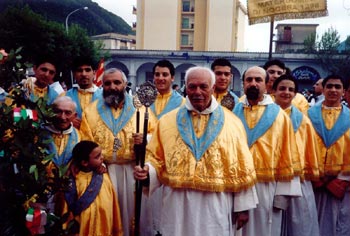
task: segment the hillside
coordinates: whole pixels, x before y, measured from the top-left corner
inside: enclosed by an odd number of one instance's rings
[[[59,23],[65,24],[66,16],[71,12],[76,9],[87,6],[89,10],[82,10],[78,13],[72,14],[69,18],[69,24],[77,24],[86,29],[89,35],[94,35],[112,32],[123,34],[134,34],[131,28],[122,18],[102,8],[96,3],[90,0],[0,0],[0,13],[10,6],[22,7],[27,4],[34,12],[44,16],[47,20],[61,22]]]

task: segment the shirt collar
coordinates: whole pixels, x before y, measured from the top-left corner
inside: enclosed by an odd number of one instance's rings
[[[185,106],[189,111],[193,111],[199,114],[209,114],[213,112],[218,106],[219,105],[214,96],[212,94],[211,98],[211,102],[210,106],[201,112],[194,108],[189,99],[187,95],[186,97]]]

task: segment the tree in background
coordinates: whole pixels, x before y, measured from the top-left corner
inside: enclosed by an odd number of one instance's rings
[[[27,6],[22,8],[12,7],[7,8],[0,16],[0,47],[8,51],[12,49],[22,47],[21,55],[22,57],[18,62],[33,62],[38,57],[45,55],[50,55],[55,57],[59,63],[57,71],[63,73],[56,73],[61,78],[56,78],[57,80],[64,81],[71,86],[70,73],[70,66],[75,56],[89,56],[95,59],[96,64],[100,58],[100,54],[101,45],[97,45],[92,42],[84,29],[76,25],[70,26],[68,35],[63,25],[52,21],[46,21],[42,16],[35,13]]]
[[[340,41],[340,36],[338,32],[335,28],[331,27],[323,34],[319,40],[315,34],[311,35],[304,40],[304,51],[307,53],[313,53],[320,62],[323,68],[331,74],[336,74],[341,75],[344,79],[349,79],[350,75],[350,36],[342,43]],[[340,44],[344,44],[342,48]]]

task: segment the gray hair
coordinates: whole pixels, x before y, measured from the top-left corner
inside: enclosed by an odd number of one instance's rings
[[[115,68],[111,68],[107,69],[104,73],[102,80],[104,80],[104,77],[109,74],[114,74],[112,73],[120,72],[125,83],[127,83],[127,78],[124,72],[119,69]]]
[[[77,106],[75,101],[73,101],[71,97],[67,96],[61,96],[57,97],[53,102],[52,104],[55,108],[59,103],[67,102],[65,103],[71,103],[73,107],[73,112],[77,112],[76,111]]]
[[[206,72],[210,75],[211,82],[211,86],[214,86],[216,81],[216,78],[214,72],[210,69],[206,67],[198,66],[194,66],[196,67],[192,67],[186,70],[185,77],[185,84],[187,85],[188,78],[194,73],[199,71]]]

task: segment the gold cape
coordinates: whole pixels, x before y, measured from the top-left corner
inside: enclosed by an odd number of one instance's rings
[[[99,114],[97,109],[97,105],[98,99],[92,103],[88,105],[83,113],[80,129],[82,137],[82,140],[90,140],[96,142],[102,149],[102,153],[106,162],[112,162],[114,136],[112,130],[104,123]],[[119,164],[129,163],[135,159],[133,150],[134,144],[132,136],[133,133],[136,133],[136,110],[132,117],[116,136],[121,142],[122,145],[117,151],[116,163]],[[143,129],[145,109],[144,107],[140,107],[140,133],[142,133]],[[114,118],[119,117],[122,111],[122,108],[115,109],[111,107]],[[150,130],[154,123],[150,117],[148,125],[148,130]]]
[[[320,175],[321,177],[326,175],[335,176],[342,172],[343,174],[350,175],[350,129],[348,129],[336,142],[327,149],[322,139],[318,134],[316,135],[317,145],[320,155],[319,161],[320,165]],[[322,104],[322,117],[324,122],[327,129],[331,129],[335,123],[341,112],[341,107],[331,108],[326,108]]]
[[[99,193],[89,207],[83,211],[80,215],[74,218],[79,222],[80,226],[79,236],[122,236],[123,234],[120,212],[117,196],[111,181],[107,173],[103,174],[103,175],[103,182]],[[84,172],[80,171],[75,178],[78,198],[80,198],[90,184],[93,172]],[[65,202],[64,212],[68,212],[68,207]]]
[[[257,178],[259,182],[282,181],[290,181],[294,175],[298,175],[301,171],[300,161],[298,164],[297,150],[291,121],[287,114],[281,109],[280,110],[275,120],[269,129],[251,145],[250,150],[253,156],[255,169],[257,174]],[[251,128],[255,127],[265,110],[266,106],[264,105],[255,105],[253,106],[244,106],[244,114],[248,127]]]
[[[319,151],[316,147],[316,133],[309,118],[304,114],[302,121],[298,129],[295,134],[297,147],[300,159],[301,167],[302,171],[300,175],[301,180],[310,180],[315,181],[319,180],[319,159],[318,161],[319,155]],[[290,117],[291,107],[284,110]]]
[[[251,155],[248,148],[246,134],[243,126],[239,119],[230,111],[224,109],[224,124],[220,133],[198,161],[182,139],[177,128],[176,116],[179,109],[175,109],[162,117],[159,121],[154,132],[151,140],[147,147],[147,159],[156,169],[159,180],[164,184],[174,188],[188,188],[202,191],[221,192],[237,192],[249,188],[255,184],[256,180],[256,176]],[[203,134],[210,115],[194,115],[192,111],[191,116],[195,133],[198,138]]]

